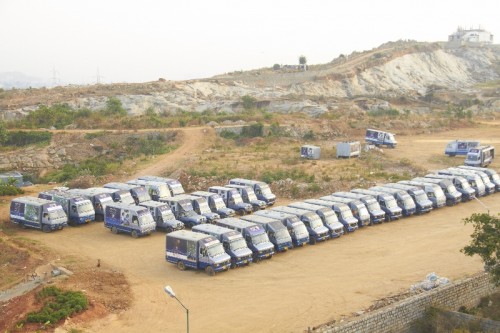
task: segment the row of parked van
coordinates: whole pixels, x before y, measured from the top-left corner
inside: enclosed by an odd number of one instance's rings
[[[106,226],[116,232],[122,230],[130,233],[135,236],[149,233],[154,230],[158,221],[160,227],[169,230],[177,230],[184,225],[176,220],[167,204],[158,201],[162,198],[167,197],[177,192],[183,192],[182,186],[177,180],[163,179],[165,182],[153,182],[147,187],[135,184],[144,182],[138,178],[127,183],[109,183],[101,187],[82,189],[57,188],[39,193],[38,197],[22,197],[12,200],[10,210],[11,221],[25,227],[37,228],[47,232],[63,228],[67,225],[76,225],[88,223],[96,220],[104,220]],[[166,186],[167,181],[170,186]]]
[[[207,222],[214,223],[218,218],[234,216],[236,212],[244,214],[273,205],[276,198],[265,183],[242,179],[234,179],[225,187],[216,186],[206,191],[198,191],[187,195],[178,180],[152,176],[144,176],[124,183],[112,182],[100,187],[81,189],[58,188],[40,193],[38,197],[23,197],[14,199],[11,204],[11,221],[25,227],[37,228],[47,232],[64,228],[67,224],[74,225],[88,223],[96,220],[104,220],[104,225],[114,233],[124,232],[136,237],[149,234],[157,228],[168,232],[184,229],[184,224],[190,227]]]
[[[491,194],[500,190],[500,179],[497,173],[491,169],[462,166],[440,170],[436,173],[396,183],[390,183],[365,189],[354,189],[348,192],[336,192],[331,195],[292,203],[287,206],[279,206],[237,218],[226,218],[218,220],[214,226],[208,224],[193,226],[191,231],[184,230],[171,233],[166,235],[166,260],[177,265],[182,270],[186,268],[203,269],[211,276],[216,272],[243,265],[247,265],[254,261],[272,257],[275,252],[285,251],[291,248],[333,239],[366,226],[399,219],[404,216],[427,213],[446,205],[450,206],[485,195]]]

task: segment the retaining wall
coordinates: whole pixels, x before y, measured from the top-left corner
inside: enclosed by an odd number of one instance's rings
[[[433,289],[411,297],[389,306],[363,315],[345,323],[318,328],[315,332],[330,333],[371,333],[373,332],[384,333],[408,332],[413,321],[423,316],[426,309],[431,306],[453,311],[457,310],[462,306],[468,307],[473,307],[478,305],[481,298],[494,292],[495,288],[488,275],[483,272],[472,277]]]

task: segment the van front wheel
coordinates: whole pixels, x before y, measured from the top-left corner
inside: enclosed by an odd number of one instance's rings
[[[131,236],[134,238],[138,238],[138,232],[135,230],[134,229],[131,233]]]
[[[213,267],[212,266],[208,266],[205,268],[205,272],[210,276],[214,276],[215,275],[215,271]]]
[[[51,229],[49,225],[43,225],[42,227],[42,231],[47,233],[51,232]]]
[[[186,267],[183,261],[178,261],[177,264],[178,269],[182,271],[186,269]]]

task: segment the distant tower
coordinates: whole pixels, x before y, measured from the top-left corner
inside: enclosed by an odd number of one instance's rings
[[[57,86],[59,81],[57,76],[57,72],[56,71],[55,66],[53,66],[52,75],[52,86]]]
[[[99,68],[97,66],[96,79],[96,84],[100,84],[101,82],[100,83],[101,77],[99,72]]]

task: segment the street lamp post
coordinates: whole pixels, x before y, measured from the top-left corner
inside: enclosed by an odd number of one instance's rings
[[[186,321],[187,327],[186,325],[187,331],[185,332],[189,333],[189,309],[185,306],[183,304],[176,296],[175,293],[172,288],[168,285],[164,287],[164,291],[171,297],[176,299],[179,303],[186,311],[186,317],[187,323]]]

